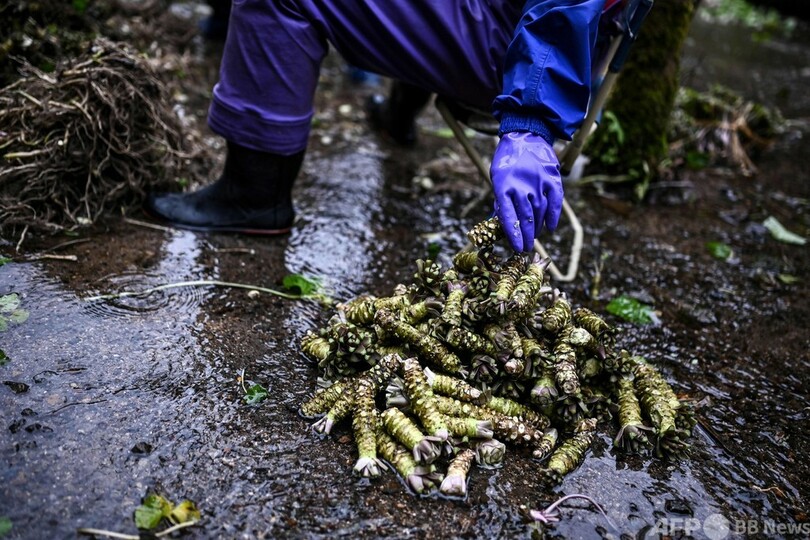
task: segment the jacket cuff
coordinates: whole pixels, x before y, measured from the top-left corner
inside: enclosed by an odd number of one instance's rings
[[[521,131],[530,132],[541,137],[550,145],[554,144],[555,138],[552,134],[551,130],[545,122],[535,117],[526,116],[508,112],[504,112],[501,117],[499,132],[499,137],[505,133]]]

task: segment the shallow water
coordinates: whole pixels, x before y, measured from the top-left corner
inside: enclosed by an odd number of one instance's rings
[[[797,130],[760,160],[760,174],[752,179],[723,170],[690,174],[695,197],[683,205],[650,204],[619,216],[588,192],[568,192],[586,228],[586,246],[578,280],[560,286],[575,303],[603,312],[606,301],[619,292],[644,297],[660,311],[661,326],[642,328],[623,322],[620,345],[655,362],[681,395],[701,402],[692,458],[676,464],[614,454],[606,431],[583,465],[552,493],[539,486],[532,461],[511,450],[503,470],[474,470],[466,501],[412,497],[392,473],[372,483],[351,476],[355,450],[346,425],[324,440],[312,434],[296,408],[315,387],[316,369],[298,352],[301,335],[324,324],[331,312],[317,303],[291,301],[222,287],[182,287],[111,301],[86,301],[93,295],[203,279],[276,287],[290,271],[323,278],[336,300],[345,300],[365,292],[388,294],[396,283],[410,281],[414,259],[426,257],[429,242],[437,242],[444,260],[463,245],[463,231],[485,215],[486,209],[460,220],[458,210],[474,195],[475,177],[439,183],[434,190],[421,190],[410,181],[417,168],[447,148],[460,152],[452,142],[427,132],[439,124],[432,110],[423,121],[422,145],[404,152],[367,136],[359,109],[366,88],[351,87],[333,67],[323,82],[321,117],[295,196],[299,219],[291,236],[274,240],[153,230],[114,220],[53,253],[77,256],[77,261],[12,262],[0,268],[0,293],[19,292],[30,319],[2,334],[2,348],[10,359],[0,370],[0,384],[0,513],[14,524],[9,538],[73,538],[79,526],[133,532],[131,513],[148,490],[157,490],[176,502],[187,497],[198,504],[204,519],[189,535],[202,538],[349,537],[436,538],[522,538],[544,534],[566,538],[687,536],[723,538],[723,524],[741,532],[806,524],[810,471],[806,425],[810,408],[807,249],[775,243],[759,224],[770,213],[797,232],[808,231],[807,134]],[[575,502],[563,505],[562,522],[544,530],[527,522],[520,507],[536,508],[571,493],[585,493],[602,504],[614,528],[590,506]],[[684,65],[709,65],[717,50],[699,23]],[[786,79],[751,97],[775,104],[783,86],[799,89],[807,76],[799,69],[779,71]],[[735,76],[767,70],[770,55],[748,53],[735,60]],[[244,405],[241,371],[246,379],[269,388],[269,398],[258,406]],[[729,243],[737,255],[727,263],[710,258],[703,244],[714,239]],[[792,51],[797,66],[805,66],[810,46],[798,39],[767,47]],[[571,234],[565,225],[549,243],[556,258]],[[807,105],[795,99],[790,117],[807,116]],[[605,258],[597,292],[594,264]],[[779,274],[801,277],[796,284],[782,284]],[[741,32],[715,28],[737,41]],[[338,103],[353,106],[346,114],[338,112]],[[45,248],[32,241],[30,255]]]

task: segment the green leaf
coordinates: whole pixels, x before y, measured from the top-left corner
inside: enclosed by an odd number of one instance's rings
[[[143,504],[136,508],[134,517],[136,528],[150,530],[156,528],[160,523],[162,519],[169,516],[173,509],[172,503],[160,495],[154,494],[149,494],[143,499]]]
[[[162,512],[160,509],[142,505],[135,509],[134,519],[136,527],[140,529],[149,530],[156,528],[160,523],[164,517]]]
[[[176,524],[199,521],[201,517],[200,513],[193,501],[185,500],[181,502],[173,509],[168,517],[172,523]]]
[[[727,260],[733,255],[733,251],[728,245],[721,242],[712,241],[705,244],[706,247],[709,252],[714,258],[722,260]]]
[[[607,311],[612,314],[634,323],[639,324],[648,324],[656,321],[657,317],[652,307],[642,303],[635,299],[625,295],[621,295],[611,300],[606,307]]]
[[[7,364],[10,360],[6,354],[1,348],[0,351],[0,367],[1,367]]]
[[[11,293],[1,296],[0,297],[0,312],[5,313],[11,313],[19,307],[20,302],[19,295],[15,293]]]
[[[453,131],[448,127],[440,128],[431,131],[432,135],[439,137],[449,139],[453,139],[454,135]]]
[[[791,285],[800,282],[801,278],[793,275],[787,274],[778,274],[777,277],[782,284]]]
[[[0,536],[3,536],[9,532],[10,532],[13,527],[11,520],[7,517],[3,516],[0,519]]]
[[[287,289],[302,296],[309,296],[318,292],[321,286],[320,280],[305,277],[299,274],[288,274],[283,278],[282,285]]]
[[[19,309],[12,312],[8,318],[11,323],[20,324],[26,321],[29,317],[29,312],[26,310]]]
[[[763,226],[770,232],[774,239],[784,243],[799,245],[805,245],[807,240],[803,237],[788,230],[773,216],[769,216],[763,223]]]
[[[0,266],[2,266],[10,262],[12,262],[12,259],[4,256],[0,256]]]
[[[244,397],[247,404],[251,405],[259,403],[268,397],[268,392],[266,388],[257,383],[248,388]]]
[[[437,242],[430,242],[427,247],[427,258],[432,260],[436,259],[441,249],[441,245]]]
[[[688,151],[685,157],[686,164],[689,169],[694,170],[700,170],[705,168],[709,165],[710,161],[710,157],[708,153],[701,152],[697,151]]]

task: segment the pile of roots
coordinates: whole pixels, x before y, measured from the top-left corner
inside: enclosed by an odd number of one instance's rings
[[[96,221],[102,214],[127,208],[140,203],[148,190],[167,189],[177,185],[189,158],[180,124],[172,109],[166,87],[143,56],[123,45],[100,39],[95,41],[87,52],[48,74],[30,65],[24,68],[20,79],[0,90],[0,154],[3,164],[0,170],[0,231],[25,227],[49,230],[59,230]]]
[[[431,261],[417,261],[413,284],[397,286],[389,297],[362,296],[338,306],[337,312],[322,330],[308,333],[302,340],[302,352],[318,363],[323,385],[300,407],[303,417],[318,418],[312,428],[326,435],[341,421],[351,421],[358,452],[355,473],[376,478],[389,464],[415,493],[425,494],[436,488],[444,495],[464,497],[472,464],[490,468],[501,464],[509,447],[532,456],[538,463],[537,479],[553,486],[579,466],[597,435],[600,424],[614,436],[614,445],[624,453],[649,453],[659,458],[676,459],[686,455],[695,417],[691,407],[677,397],[665,379],[643,358],[615,348],[616,329],[587,308],[573,309],[564,294],[550,286],[545,270],[549,262],[521,254],[497,256],[501,227],[496,217],[476,225],[467,235],[474,247],[456,254],[450,269]]]

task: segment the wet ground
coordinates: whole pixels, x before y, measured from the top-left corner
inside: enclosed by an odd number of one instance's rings
[[[679,393],[701,402],[692,458],[673,463],[614,455],[607,432],[581,467],[552,493],[539,487],[533,462],[511,451],[502,470],[474,472],[467,501],[412,497],[392,474],[370,483],[351,476],[355,450],[345,425],[324,441],[313,435],[295,409],[314,388],[317,370],[299,353],[299,338],[324,323],[331,312],[314,302],[291,301],[231,288],[186,287],[112,301],[86,301],[92,295],[206,278],[276,288],[288,272],[323,277],[336,299],[345,300],[363,292],[388,293],[397,282],[410,280],[414,259],[425,257],[430,242],[437,242],[445,259],[461,247],[465,230],[487,214],[485,207],[462,219],[458,210],[474,197],[479,183],[463,159],[427,190],[411,181],[422,164],[461,149],[432,131],[441,126],[433,110],[423,118],[421,145],[406,152],[369,135],[359,106],[370,88],[353,86],[336,63],[325,72],[317,125],[295,196],[299,218],[291,236],[273,240],[152,229],[115,218],[76,237],[28,238],[17,253],[13,242],[1,247],[15,261],[0,268],[0,293],[17,292],[31,318],[2,334],[2,349],[9,358],[0,370],[0,513],[14,525],[7,538],[73,538],[80,526],[133,532],[132,512],[149,490],[197,502],[204,519],[186,534],[194,538],[359,537],[424,538],[522,538],[544,532],[524,520],[521,505],[535,509],[563,494],[584,493],[603,504],[616,530],[591,508],[571,503],[548,535],[568,538],[688,536],[720,538],[726,524],[734,536],[763,531],[783,537],[807,520],[810,485],[810,355],[809,248],[776,242],[760,223],[771,214],[800,235],[810,232],[810,135],[807,130],[810,45],[799,36],[754,45],[745,31],[709,29],[697,22],[684,64],[687,83],[757,81],[733,86],[750,98],[781,106],[784,116],[798,120],[780,142],[758,159],[759,173],[751,178],[723,168],[679,174],[670,187],[655,189],[649,203],[631,208],[574,187],[567,192],[586,228],[586,244],[577,280],[559,285],[575,302],[603,313],[608,299],[626,293],[652,303],[660,313],[661,326],[622,324],[621,346],[655,361]],[[256,407],[244,404],[239,372],[269,389],[269,398]],[[723,241],[735,251],[727,262],[712,258],[704,244]],[[571,233],[565,225],[547,244],[561,260]],[[75,256],[75,261],[46,257]]]

